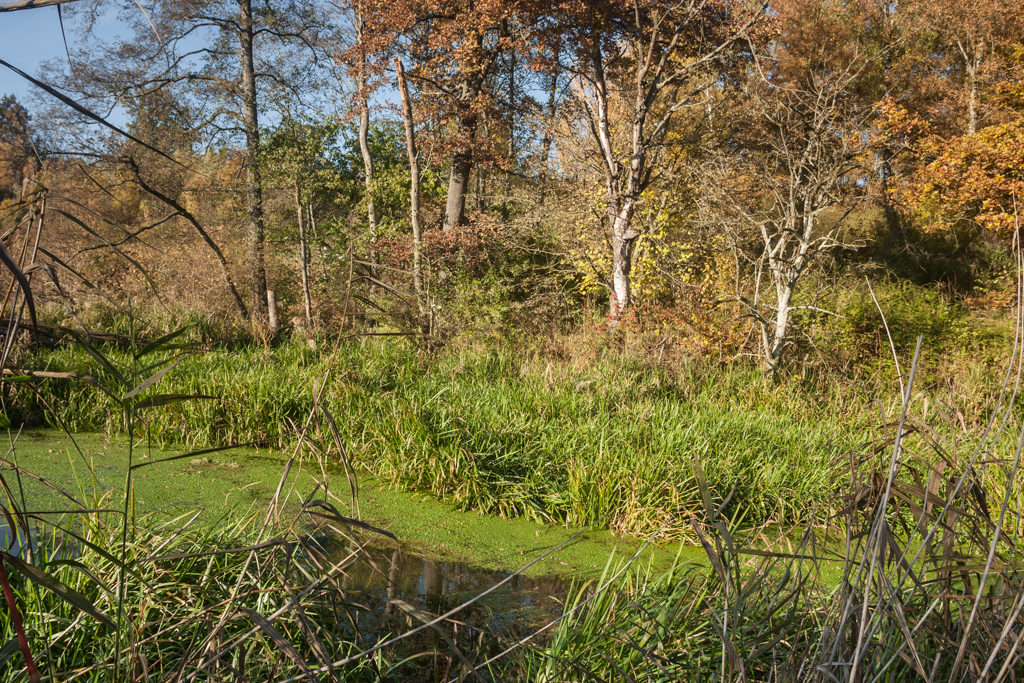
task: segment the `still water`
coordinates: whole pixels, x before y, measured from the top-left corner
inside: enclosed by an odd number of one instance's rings
[[[486,569],[470,564],[396,549],[391,551],[365,550],[359,553],[359,559],[346,569],[344,577],[345,588],[356,594],[363,594],[377,611],[397,611],[392,600],[401,600],[429,614],[443,613],[480,595],[510,577],[508,581],[458,613],[454,618],[468,625],[495,633],[525,633],[559,616],[570,585],[564,578],[512,576],[512,571]],[[0,523],[0,549],[33,562],[22,532],[15,534],[6,523]],[[344,546],[334,546],[323,535],[317,534],[310,538],[337,560],[349,554]],[[77,555],[73,543],[44,543],[49,550],[70,558]],[[33,547],[49,534],[43,528],[33,529]]]
[[[372,552],[348,571],[350,584],[365,591],[384,604],[395,597],[430,613],[444,613],[487,591],[511,576],[509,580],[457,614],[456,619],[492,632],[527,631],[560,615],[569,586],[565,579],[512,576],[512,572],[484,569],[470,564],[406,553],[399,549],[390,553]]]

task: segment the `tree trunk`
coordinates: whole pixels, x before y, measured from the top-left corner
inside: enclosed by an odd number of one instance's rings
[[[543,204],[546,197],[549,172],[549,165],[550,153],[553,141],[552,132],[556,110],[558,70],[551,74],[551,81],[548,93],[547,113],[547,125],[542,140],[542,146],[540,184],[540,194],[538,203]]]
[[[646,158],[647,151],[644,146],[643,131],[646,119],[647,107],[642,95],[643,91],[638,91],[632,119],[632,152],[630,165],[625,178],[613,142],[608,93],[603,54],[599,47],[590,54],[594,77],[595,106],[588,106],[595,138],[602,153],[608,206],[607,210],[612,239],[612,271],[608,284],[610,290],[609,313],[609,330],[615,330],[632,303],[630,273],[632,265],[634,243],[640,234],[631,225],[637,202],[647,179]]]
[[[968,66],[968,72],[970,81],[968,121],[968,127],[967,134],[971,136],[975,135],[977,131],[978,115],[978,98],[979,76],[978,72],[983,58],[983,46],[980,39],[975,42],[974,59]]]
[[[891,160],[893,155],[891,151],[884,148],[881,152],[881,172],[882,190],[884,209],[889,236],[889,238],[894,244],[899,228],[899,219],[890,195],[890,183],[893,174]]]
[[[447,197],[445,219],[443,229],[447,231],[465,223],[465,201],[471,172],[473,167],[471,150],[467,148],[460,148],[453,156]],[[460,130],[466,125],[460,120]],[[472,125],[475,129],[475,116]]]
[[[251,280],[251,310],[254,317],[265,322],[268,310],[266,297],[267,285],[264,251],[264,236],[265,232],[262,199],[262,180],[259,165],[260,138],[253,45],[254,41],[253,17],[251,0],[239,0],[240,18],[239,29],[243,110],[243,124],[246,140],[246,203],[248,223],[247,234],[248,262]]]
[[[458,117],[458,126],[457,135],[461,146],[455,150],[452,160],[443,230],[450,230],[465,223],[465,202],[473,166],[473,145],[475,141],[478,118],[472,107],[483,86],[482,76],[474,75],[462,81],[459,100],[466,109]],[[483,34],[475,36],[476,55],[481,58],[486,58],[487,54],[483,47]],[[498,53],[494,52],[492,58]]]
[[[777,293],[778,299],[776,309],[776,318],[772,338],[771,349],[766,349],[770,368],[774,371],[781,367],[781,361],[787,341],[789,320],[793,290],[790,284],[778,282],[777,287]]]
[[[360,65],[357,80],[357,88],[359,100],[360,117],[359,122],[359,144],[364,167],[365,188],[367,203],[367,213],[369,229],[370,255],[371,262],[376,263],[376,254],[375,247],[378,229],[378,224],[373,197],[373,185],[374,173],[373,162],[368,143],[369,114],[366,69],[366,57],[364,52],[360,58]],[[362,46],[364,25],[361,15],[357,13],[355,19],[358,43]],[[373,273],[375,277],[375,267]]]
[[[894,155],[890,149],[884,147],[881,152],[881,177],[884,209],[889,241],[895,247],[899,226],[899,219],[890,195],[893,173],[891,161]],[[894,44],[889,40],[891,27],[886,29],[883,56],[883,82],[886,88],[890,88],[892,81],[892,61]],[[881,9],[883,14],[885,26],[889,26],[893,19],[894,6],[883,3]]]
[[[411,207],[411,218],[413,237],[413,277],[419,326],[424,334],[429,333],[429,325],[425,313],[422,288],[421,265],[421,229],[419,221],[420,177],[418,154],[416,146],[413,114],[403,65],[400,59],[396,57],[395,62],[406,134],[407,150],[410,165],[411,187],[410,193]]]
[[[609,327],[615,329],[631,304],[631,288],[630,273],[632,265],[633,247],[639,233],[631,226],[635,203],[631,200],[627,200],[618,212],[610,207],[609,212],[612,225],[612,270],[610,288]]]
[[[313,327],[312,307],[308,273],[308,250],[298,177],[296,177],[294,184],[295,199],[297,212],[299,243],[299,261],[301,281],[303,294],[307,341],[311,340]]]
[[[505,199],[503,203],[504,211],[507,215],[508,202],[512,194],[512,179],[517,153],[515,142],[516,102],[516,84],[515,80],[517,63],[516,52],[513,48],[510,55],[509,87],[508,136],[509,134],[508,147],[509,167],[505,174]]]
[[[274,290],[268,289],[266,294],[267,298],[268,320],[269,330],[272,335],[276,336],[280,329],[276,297],[276,293]]]

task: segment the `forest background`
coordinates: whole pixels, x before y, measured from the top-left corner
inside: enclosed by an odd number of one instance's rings
[[[106,42],[97,36],[38,76],[101,116],[120,110],[133,140],[127,140],[39,89],[29,103],[4,98],[2,142],[4,211],[9,217],[43,190],[52,198],[50,264],[62,271],[63,299],[45,285],[37,296],[54,321],[125,306],[177,319],[202,318],[217,339],[256,333],[269,327],[267,290],[276,293],[280,326],[310,335],[368,323],[396,331],[420,330],[437,342],[603,326],[643,331],[680,354],[756,359],[774,369],[789,363],[841,366],[881,355],[864,275],[919,320],[890,326],[908,339],[940,309],[950,317],[999,305],[1021,176],[1021,19],[1011,2],[979,5],[791,2],[768,5],[635,3],[449,3],[249,4],[181,2],[122,8],[131,36]],[[394,59],[404,63],[418,175],[415,218],[410,215],[411,177]],[[73,2],[63,11],[85,36],[109,7]],[[86,284],[103,282],[103,297]]]
[[[906,358],[919,334],[938,352],[926,356],[921,367],[929,399],[969,430],[981,425],[1014,339],[1016,205],[1024,183],[1022,11],[1012,2],[719,2],[680,5],[673,2],[180,2],[121,6],[122,39],[97,30],[113,10],[104,3],[71,2],[61,9],[80,46],[32,77],[32,98],[4,97],[0,122],[0,208],[8,251],[32,279],[35,307],[55,338],[72,329],[155,336],[190,323],[192,337],[214,349],[245,349],[268,366],[310,363],[341,340],[385,338],[375,348],[405,348],[403,361],[442,376],[498,356],[503,372],[599,395],[617,407],[664,381],[686,395],[716,386],[725,405],[740,401],[831,422],[837,409],[863,435],[873,400],[903,386]],[[388,455],[394,479],[491,510],[589,522],[603,514],[595,502],[570,513],[563,486],[542,488],[505,452],[494,476],[513,478],[506,503],[485,484],[454,486],[439,474],[418,474]],[[215,409],[182,406],[155,435],[166,443],[219,444],[284,435],[301,410]],[[7,408],[11,417],[117,431],[119,421],[87,401],[61,413],[24,393]],[[7,345],[12,364],[85,373],[88,356],[45,354]],[[263,390],[218,365],[225,375],[220,393],[251,401]],[[8,279],[6,311],[19,310],[21,288]],[[653,524],[652,518],[614,522],[633,531]],[[286,406],[313,400],[306,386]],[[42,243],[30,239],[46,217]]]
[[[0,240],[5,290],[0,421],[11,437],[3,464],[4,518],[30,551],[2,550],[0,678],[94,676],[102,680],[212,676],[212,680],[294,680],[341,671],[347,680],[483,678],[476,667],[516,680],[639,679],[814,680],[1010,680],[1020,669],[1021,414],[1024,266],[1018,219],[1024,180],[1024,10],[1012,0],[767,0],[508,0],[162,0],[143,2],[12,0],[0,12],[57,4],[67,52],[31,75],[0,59],[31,96],[0,100]],[[396,599],[390,574],[383,594],[352,589],[346,570],[374,559],[359,533],[398,540],[360,517],[358,480],[431,495],[459,510],[609,532],[618,537],[699,545],[707,561],[654,574],[610,561],[599,583],[577,577],[547,638],[478,631]],[[167,497],[172,475],[211,485],[217,476],[253,477],[258,470],[205,457],[242,444],[270,449],[285,471],[267,510],[209,526],[145,516],[144,485]],[[100,450],[127,443],[125,457],[76,450],[91,479],[74,497],[18,460],[34,448],[38,464],[58,468],[41,427],[105,434]],[[299,503],[279,499],[295,460],[316,480]],[[37,484],[73,503],[67,525],[28,490]],[[100,484],[97,457],[123,475],[123,487]],[[511,560],[539,551],[540,525]],[[328,486],[328,472],[345,477],[349,500]],[[159,445],[186,452],[151,458]]]

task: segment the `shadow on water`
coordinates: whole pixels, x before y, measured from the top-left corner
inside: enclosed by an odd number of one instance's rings
[[[505,583],[457,613],[453,619],[471,627],[506,636],[526,635],[541,625],[560,615],[570,584],[563,578],[514,576],[512,571],[486,569],[467,563],[426,556],[401,550],[368,549],[364,546],[355,555],[358,559],[349,566],[344,575],[345,588],[355,593],[361,593],[377,616],[399,613],[393,600],[400,600],[432,615],[443,613],[471,600],[508,579]],[[48,560],[78,557],[77,547],[56,539],[52,532],[42,527],[32,529],[32,540],[27,544],[23,531],[13,531],[7,523],[0,522],[0,550],[30,560],[29,547],[38,552],[40,547],[45,547]],[[351,555],[348,546],[334,543],[326,534],[315,533],[307,538],[322,549],[335,562]]]
[[[514,575],[512,571],[487,569],[468,563],[428,556],[399,549],[387,550],[362,548],[356,561],[345,571],[346,588],[363,593],[375,611],[396,613],[395,600],[401,601],[432,615],[442,614],[494,589],[457,613],[452,619],[468,626],[507,636],[525,635],[560,615],[571,583],[563,578]],[[320,545],[335,562],[349,556],[351,550],[344,545],[335,545],[325,536],[316,533],[310,538]]]

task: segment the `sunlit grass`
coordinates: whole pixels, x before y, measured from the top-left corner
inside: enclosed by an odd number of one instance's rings
[[[794,385],[776,383],[747,368],[688,367],[658,371],[626,358],[608,358],[582,370],[532,361],[513,351],[464,351],[426,360],[414,347],[389,342],[340,345],[324,390],[323,402],[335,414],[350,456],[361,467],[403,488],[429,491],[460,507],[508,517],[520,516],[573,525],[600,523],[625,533],[642,534],[660,526],[668,512],[697,504],[692,465],[699,460],[716,492],[729,497],[729,507],[752,522],[793,520],[828,501],[834,492],[833,477],[840,454],[867,438],[867,401],[842,410]],[[164,381],[163,392],[217,396],[218,400],[194,401],[139,416],[140,425],[155,442],[199,447],[258,441],[292,433],[314,405],[314,385],[327,368],[330,352],[317,353],[297,344],[270,349],[212,350],[185,361]],[[120,432],[123,424],[85,385],[53,383],[55,413],[70,430]],[[41,368],[96,372],[89,358],[79,351],[61,349],[37,358]],[[110,348],[110,358],[127,362],[127,357]]]

